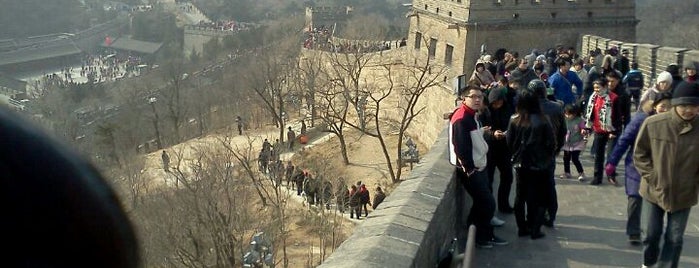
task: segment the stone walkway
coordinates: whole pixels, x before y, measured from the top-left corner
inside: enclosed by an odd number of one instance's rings
[[[615,187],[605,182],[599,186],[591,186],[586,182],[578,182],[577,179],[566,180],[556,179],[559,207],[555,229],[543,227],[546,237],[539,240],[532,240],[528,237],[518,238],[514,214],[504,215],[497,213],[498,217],[508,222],[502,227],[496,228],[495,234],[509,241],[511,245],[489,249],[476,249],[474,267],[544,267],[548,268],[571,267],[640,267],[642,263],[642,246],[633,246],[628,243],[625,233],[627,199],[623,185],[623,175],[618,181],[623,186]],[[699,267],[699,212],[695,209],[691,214],[685,235],[680,267]],[[581,157],[586,173],[591,175],[593,171],[593,160],[587,152]],[[563,172],[562,156],[558,158],[556,170],[556,178]],[[623,174],[623,168],[619,167],[618,173]],[[515,194],[511,194],[511,201],[513,204]],[[645,229],[645,220],[641,227]]]

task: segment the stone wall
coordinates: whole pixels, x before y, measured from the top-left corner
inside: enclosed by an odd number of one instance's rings
[[[204,53],[203,48],[205,44],[214,38],[219,38],[219,41],[222,42],[224,37],[229,36],[235,34],[235,32],[229,31],[217,30],[206,27],[201,27],[193,25],[186,25],[184,31],[184,42],[183,49],[184,55],[188,57],[194,49],[198,55],[202,56]]]
[[[603,51],[615,45],[619,50],[628,49],[630,53],[629,57],[632,62],[637,62],[639,66],[639,70],[643,73],[646,87],[651,87],[660,72],[664,71],[669,64],[676,64],[681,67],[686,61],[690,61],[699,62],[699,50],[690,50],[685,48],[665,47],[652,44],[640,44],[617,40],[613,40],[595,35],[583,35],[581,39],[580,52],[583,56],[588,56],[590,51],[598,48]]]
[[[462,242],[466,240],[466,231],[465,220],[467,209],[472,202],[461,185],[453,177],[453,168],[447,161],[447,147],[448,143],[447,130],[443,130],[429,151],[411,173],[385,200],[371,215],[355,228],[352,234],[320,267],[382,267],[435,267],[441,255],[448,249],[453,238],[457,238]]]

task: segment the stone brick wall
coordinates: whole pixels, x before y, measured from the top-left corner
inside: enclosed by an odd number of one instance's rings
[[[637,62],[639,66],[639,70],[644,74],[644,81],[647,88],[652,86],[658,74],[666,69],[669,64],[678,64],[680,67],[687,61],[699,62],[699,50],[690,50],[685,48],[665,47],[652,44],[645,44],[629,43],[619,40],[613,40],[595,35],[583,35],[581,38],[580,53],[585,56],[589,55],[589,51],[599,47],[603,51],[616,45],[620,49],[628,49],[630,53],[629,57],[632,62]]]
[[[453,177],[453,167],[448,163],[447,149],[448,139],[446,129],[443,129],[429,151],[411,173],[385,200],[372,214],[356,227],[352,234],[320,267],[346,267],[350,268],[365,267],[435,267],[439,260],[441,253],[448,249],[452,239],[456,237],[463,243],[466,239],[465,217],[472,201],[463,188]]]
[[[183,49],[184,55],[188,57],[191,53],[193,49],[201,56],[204,52],[203,50],[204,44],[217,37],[222,41],[224,37],[235,34],[235,32],[230,31],[216,30],[209,28],[205,27],[201,27],[194,25],[186,25],[184,31],[184,42]]]

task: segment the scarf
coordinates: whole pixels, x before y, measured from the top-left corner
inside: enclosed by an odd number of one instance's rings
[[[604,98],[604,103],[599,112],[599,118],[602,129],[608,132],[612,132],[615,130],[612,124],[612,118],[611,120],[612,112],[612,102],[610,97],[607,92],[600,94],[594,91],[588,102],[586,109],[586,114],[585,118],[587,119],[586,128],[590,129],[593,125],[593,120],[592,115],[597,98]]]

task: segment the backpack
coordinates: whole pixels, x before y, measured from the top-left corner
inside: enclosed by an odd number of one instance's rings
[[[638,90],[642,89],[644,81],[643,80],[643,76],[641,72],[629,72],[624,79],[626,84],[626,87],[629,91]]]

